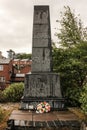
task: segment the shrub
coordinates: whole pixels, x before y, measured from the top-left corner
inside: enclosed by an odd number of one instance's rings
[[[4,95],[4,91],[0,90],[0,102],[5,102],[6,100],[6,96]]]
[[[20,101],[21,98],[23,94],[24,88],[24,84],[22,83],[14,83],[12,84],[7,88],[3,91],[3,95],[5,96],[5,101],[10,102],[16,102]]]
[[[75,107],[76,105],[76,107],[81,105],[79,101],[81,90],[82,89],[78,87],[74,87],[72,88],[68,88],[66,92],[67,104],[68,106],[72,106]]]
[[[81,94],[80,98],[79,102],[80,100],[82,110],[86,113],[84,114],[87,114],[87,82],[85,86],[84,84]]]
[[[0,123],[2,121],[4,117],[4,113],[1,107],[0,108]]]

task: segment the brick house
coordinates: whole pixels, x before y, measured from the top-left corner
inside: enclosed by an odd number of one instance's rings
[[[25,74],[31,72],[31,60],[25,59],[20,60],[18,59],[11,59],[13,60],[9,59],[5,58],[7,59],[0,59],[0,89],[3,89],[9,85],[10,83],[15,82],[24,82],[24,80]]]
[[[12,61],[9,59],[0,59],[0,89],[2,89],[9,85],[11,81],[11,77],[12,67]]]
[[[27,59],[21,59],[23,60],[18,59],[14,59],[13,61],[12,70],[12,75],[11,79],[12,77],[12,82],[21,82],[22,81],[23,83],[25,75],[25,74],[31,72],[31,60]]]

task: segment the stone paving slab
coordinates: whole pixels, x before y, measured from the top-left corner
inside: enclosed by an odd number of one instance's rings
[[[14,110],[11,114],[7,123],[7,130],[13,130],[15,127],[15,130],[49,130],[47,129],[52,130],[66,130],[64,129],[69,130],[80,130],[81,125],[79,119],[78,121],[78,117],[76,115],[69,111],[52,111],[48,113],[38,114],[34,111],[28,111]]]
[[[54,112],[55,116],[56,115],[59,120],[78,120],[79,118],[73,113],[69,111],[57,111],[59,112]]]
[[[52,112],[51,113],[47,113],[39,114],[34,114],[33,116],[33,120],[36,121],[50,121],[57,120],[57,116]]]
[[[32,113],[27,111],[14,110],[13,111],[10,116],[9,119],[9,120],[13,119],[14,120],[27,120],[32,121]]]
[[[9,118],[10,119],[17,120],[21,120],[36,121],[46,121],[61,120],[65,120],[63,121],[68,120],[78,120],[78,117],[73,113],[69,111],[52,111],[48,113],[38,114],[32,111],[28,111],[14,110],[11,114]]]

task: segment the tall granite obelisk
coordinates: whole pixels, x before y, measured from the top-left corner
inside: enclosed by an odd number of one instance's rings
[[[24,94],[22,99],[21,108],[25,109],[29,109],[32,105],[35,108],[38,103],[44,101],[48,102],[51,106],[53,109],[58,108],[62,109],[64,106],[64,101],[62,97],[60,85],[60,79],[58,74],[57,73],[53,73],[52,68],[52,55],[51,38],[50,21],[49,6],[34,6],[34,13],[33,30],[33,36],[32,53],[32,69],[31,74],[26,74],[25,79],[25,85]]]

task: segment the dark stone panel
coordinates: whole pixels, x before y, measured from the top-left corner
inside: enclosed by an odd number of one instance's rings
[[[49,22],[49,6],[34,6],[34,24],[48,24]]]
[[[47,122],[49,126],[50,127],[54,127],[55,128],[56,127],[54,122],[52,121],[47,121]]]
[[[60,79],[58,74],[52,73],[48,74],[47,72],[47,74],[45,73],[41,74],[43,73],[39,74],[40,73],[36,74],[37,73],[33,74],[27,74],[25,78],[25,84],[24,97],[62,97],[61,94],[60,83]]]
[[[52,60],[50,56],[51,56],[51,53],[50,48],[34,48],[32,49],[34,53],[32,55],[32,72],[51,72],[52,68],[52,61],[51,63]]]

